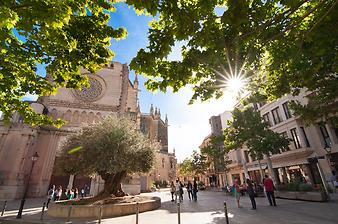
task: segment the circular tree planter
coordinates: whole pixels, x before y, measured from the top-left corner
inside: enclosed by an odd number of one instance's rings
[[[137,202],[124,203],[126,202],[113,204],[93,205],[68,205],[64,202],[54,203],[49,205],[48,211],[48,215],[54,217],[60,217],[67,218],[70,211],[70,218],[95,218],[99,217],[100,211],[100,206],[101,208],[102,217],[114,217],[135,214],[137,209]],[[142,212],[154,210],[161,206],[161,201],[159,197],[146,197],[142,196],[142,200],[138,204],[139,212]]]

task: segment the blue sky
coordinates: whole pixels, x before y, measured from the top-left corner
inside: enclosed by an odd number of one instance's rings
[[[147,80],[143,77],[139,77],[140,85],[139,99],[142,113],[148,113],[152,103],[156,107],[160,108],[163,120],[167,113],[169,121],[169,152],[175,148],[177,158],[180,162],[185,158],[191,155],[193,150],[198,150],[198,146],[202,143],[204,137],[210,133],[209,118],[213,115],[217,115],[227,110],[232,109],[235,102],[231,93],[226,93],[222,99],[216,100],[212,100],[209,102],[197,102],[192,105],[187,105],[193,93],[189,87],[184,88],[177,93],[173,94],[170,90],[166,93],[159,92],[154,94],[147,91],[143,84]],[[136,56],[138,49],[146,47],[148,42],[147,38],[148,22],[154,18],[143,15],[137,15],[133,10],[123,3],[118,3],[116,6],[116,12],[111,13],[110,25],[116,28],[123,27],[127,28],[128,35],[125,39],[118,41],[112,40],[110,48],[115,52],[115,56],[112,60],[124,63],[130,63],[131,59]],[[171,60],[180,60],[181,57],[180,48],[183,43],[176,44],[168,58]],[[44,68],[40,65],[37,72],[41,75],[45,74]],[[130,71],[130,79],[133,80],[135,75],[134,71]],[[218,9],[214,11],[219,14],[224,11]],[[27,96],[26,99],[31,99],[36,98],[33,96]]]
[[[175,148],[176,154],[179,161],[181,161],[186,157],[190,156],[193,150],[196,150],[203,140],[210,132],[209,119],[211,115],[216,115],[232,108],[235,102],[233,98],[228,95],[221,99],[202,103],[198,102],[193,105],[187,105],[192,95],[191,89],[187,87],[174,94],[170,91],[166,93],[159,92],[154,94],[147,91],[143,85],[145,78],[140,76],[140,89],[139,98],[142,113],[148,113],[151,104],[161,109],[162,119],[167,113],[169,121],[169,150],[171,151]],[[113,60],[123,63],[130,63],[131,59],[135,56],[138,50],[147,46],[148,40],[147,41],[148,22],[154,18],[142,15],[142,16],[137,15],[133,10],[122,3],[118,3],[116,12],[111,14],[110,25],[116,28],[122,26],[127,28],[128,36],[123,40],[118,41],[112,40],[111,48],[115,53]],[[177,43],[169,57],[170,60],[178,60],[181,58],[180,47],[183,44]],[[132,80],[135,73],[131,70],[130,74]]]

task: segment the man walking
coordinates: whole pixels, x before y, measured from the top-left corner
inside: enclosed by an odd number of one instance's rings
[[[276,206],[276,203],[274,193],[275,188],[273,183],[272,179],[267,176],[269,175],[265,175],[264,184],[265,189],[268,200],[269,200],[270,206]]]
[[[54,199],[55,189],[55,185],[51,185],[53,186],[48,190],[47,197],[47,199],[46,208],[48,208],[50,201]]]
[[[196,180],[194,178],[193,185],[193,200],[196,201],[197,201],[197,197],[198,187]]]
[[[252,204],[252,210],[256,210],[255,192],[254,187],[250,179],[248,179],[246,180],[247,188],[247,192],[249,196],[250,200]]]

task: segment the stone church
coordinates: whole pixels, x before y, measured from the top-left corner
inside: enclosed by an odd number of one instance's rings
[[[164,123],[157,111],[156,116],[152,115],[150,120],[144,119],[145,115],[141,113],[138,104],[138,83],[137,76],[132,83],[129,78],[128,65],[114,62],[92,74],[85,70],[80,71],[84,75],[88,75],[90,87],[79,90],[60,88],[56,95],[40,97],[36,102],[31,102],[31,106],[38,112],[47,114],[55,118],[61,118],[68,122],[59,129],[48,126],[38,126],[34,127],[24,124],[22,119],[17,113],[13,117],[10,125],[4,125],[0,120],[0,199],[9,199],[22,198],[24,187],[28,182],[29,171],[32,164],[31,158],[34,153],[38,152],[39,158],[36,162],[29,180],[29,189],[28,196],[33,197],[45,196],[51,184],[60,185],[64,188],[71,187],[82,188],[86,186],[90,189],[90,194],[94,195],[98,193],[103,183],[100,177],[60,176],[55,174],[55,166],[58,162],[58,155],[60,147],[70,133],[76,132],[83,124],[97,122],[105,117],[113,114],[128,115],[140,126],[140,130],[152,139],[158,141],[162,147],[156,158],[162,153],[168,162],[175,162],[171,167],[174,169],[176,164],[175,155],[168,153],[168,119]],[[142,177],[134,174],[125,185],[126,189],[130,186],[135,186],[131,192],[136,193],[149,190],[152,184],[154,173],[158,174],[157,165],[153,172]],[[151,127],[145,132],[143,127]],[[166,173],[171,173],[170,168]]]

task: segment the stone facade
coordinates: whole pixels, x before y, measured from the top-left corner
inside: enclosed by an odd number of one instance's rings
[[[149,113],[142,113],[140,116],[140,129],[142,133],[146,135],[150,139],[159,143],[160,145],[160,150],[156,154],[156,161],[154,169],[148,176],[141,177],[141,191],[149,191],[153,185],[154,182],[158,183],[162,182],[166,182],[168,183],[176,179],[176,167],[177,161],[175,156],[175,152],[171,153],[168,152],[168,119],[166,115],[164,122],[161,118],[161,113],[159,108],[155,108],[151,105]]]
[[[32,102],[31,105],[37,112],[47,114],[55,118],[61,118],[67,122],[62,128],[58,129],[44,126],[38,127],[34,127],[23,124],[23,120],[19,115],[14,115],[10,125],[0,124],[0,199],[13,199],[22,197],[24,188],[30,178],[28,196],[33,197],[45,196],[50,184],[62,185],[65,189],[68,186],[82,187],[86,185],[93,195],[102,189],[103,180],[99,177],[90,178],[88,177],[62,177],[54,174],[54,170],[61,144],[69,134],[75,132],[82,124],[97,122],[103,118],[111,114],[130,115],[134,121],[141,125],[140,121],[141,117],[138,105],[138,83],[137,76],[133,84],[129,79],[129,73],[127,64],[122,64],[117,62],[113,62],[99,70],[94,75],[85,70],[80,72],[89,77],[90,87],[77,90],[63,88],[59,89],[55,95],[40,97],[36,102]],[[29,178],[29,174],[32,164],[31,156],[37,151],[39,157],[34,166],[31,177]],[[163,146],[162,150],[167,150],[167,128],[164,133],[160,127]],[[130,184],[139,184],[139,179],[136,178],[130,181]]]

